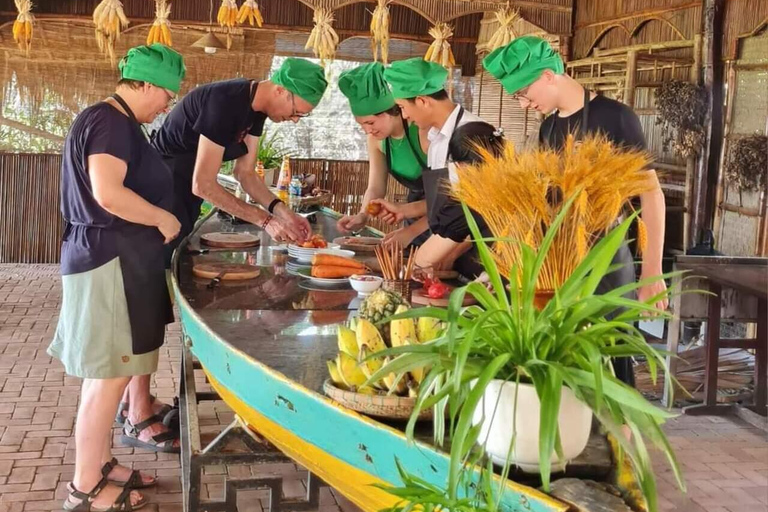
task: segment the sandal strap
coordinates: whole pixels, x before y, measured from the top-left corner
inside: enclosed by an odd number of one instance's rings
[[[175,432],[167,431],[160,434],[158,434],[152,437],[153,441],[158,444],[168,441],[175,441],[178,437]]]
[[[142,421],[135,424],[130,423],[130,420],[126,420],[126,427],[130,426],[134,429],[137,434],[144,430],[151,425],[158,423],[162,423],[163,418],[157,415],[153,415]]]
[[[101,470],[102,474],[103,477],[107,477],[111,472],[118,464],[118,463],[117,459],[113,457],[110,461],[104,464]]]
[[[109,511],[119,512],[126,511],[130,511],[134,510],[133,506],[130,502],[130,496],[133,491],[134,493],[134,488],[126,486],[114,501],[112,506],[107,510]]]

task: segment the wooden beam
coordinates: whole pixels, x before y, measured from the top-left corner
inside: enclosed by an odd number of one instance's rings
[[[635,86],[637,71],[637,51],[631,49],[627,54],[627,66],[625,78],[625,82],[624,103],[631,108],[634,108],[635,98]]]
[[[65,138],[37,128],[4,117],[0,114],[0,124],[15,129],[46,139],[53,142],[62,143],[64,142]]]
[[[619,22],[637,18],[651,17],[652,16],[693,8],[701,6],[701,2],[697,1],[674,7],[648,9],[636,12],[632,14],[606,19],[595,22],[588,22],[575,25],[574,32],[581,29],[609,24],[615,24]]]
[[[694,40],[684,40],[682,41],[671,41],[655,43],[649,43],[625,46],[607,49],[594,49],[594,56],[603,56],[623,54],[631,50],[642,51],[667,50],[692,47],[694,44]]]

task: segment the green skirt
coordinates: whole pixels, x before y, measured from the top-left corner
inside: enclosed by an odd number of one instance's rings
[[[157,370],[159,350],[139,355],[133,355],[131,329],[119,257],[101,266],[88,272],[62,276],[62,304],[57,329],[53,340],[47,351],[49,355],[58,359],[63,363],[67,374],[81,378],[104,379],[151,374]]]

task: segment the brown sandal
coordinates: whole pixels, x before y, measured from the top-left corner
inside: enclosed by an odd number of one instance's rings
[[[87,493],[80,491],[70,482],[67,486],[69,494],[63,505],[63,510],[70,512],[128,512],[140,509],[148,503],[148,499],[144,495],[139,502],[135,504],[131,504],[131,493],[136,489],[131,485],[142,482],[136,478],[137,471],[133,474],[113,503],[108,508],[98,508],[93,505],[93,501],[106,486],[110,483],[107,476],[114,466],[110,464],[114,461],[116,463],[115,458],[102,468],[102,478],[91,491]],[[77,504],[70,500],[80,500]]]
[[[158,481],[156,477],[152,477],[151,482],[145,482],[141,474],[138,470],[133,470],[128,480],[124,481],[108,479],[108,482],[119,487],[129,487],[133,489],[143,489],[155,486]],[[113,457],[111,461],[105,463],[102,469],[102,473],[106,476],[119,464],[116,458]]]

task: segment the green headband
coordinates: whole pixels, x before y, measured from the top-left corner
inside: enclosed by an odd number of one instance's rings
[[[420,96],[427,96],[443,90],[448,76],[448,70],[436,63],[426,61],[418,57],[392,63],[390,67],[384,71],[384,78],[390,85],[395,99],[408,99]]]
[[[523,36],[515,39],[507,45],[497,49],[488,55],[483,61],[484,68],[498,80],[509,94],[513,94],[528,86],[538,79],[544,70],[550,70],[557,74],[564,74],[564,64],[559,54],[555,52],[546,40],[533,36]]]
[[[324,71],[322,67],[305,59],[295,58],[287,58],[279,69],[275,72],[271,78],[272,82],[283,87],[292,93],[316,107],[322,98],[328,85],[324,75]]]
[[[145,82],[178,93],[186,71],[182,56],[172,49],[159,43],[155,43],[150,46],[138,46],[130,49],[120,62],[118,66],[121,74],[121,78]]]
[[[383,76],[384,72],[384,65],[378,62],[372,62],[344,72],[339,77],[338,86],[341,92],[348,98],[353,115],[358,116],[376,115],[391,109],[395,104],[394,98],[390,89]]]

